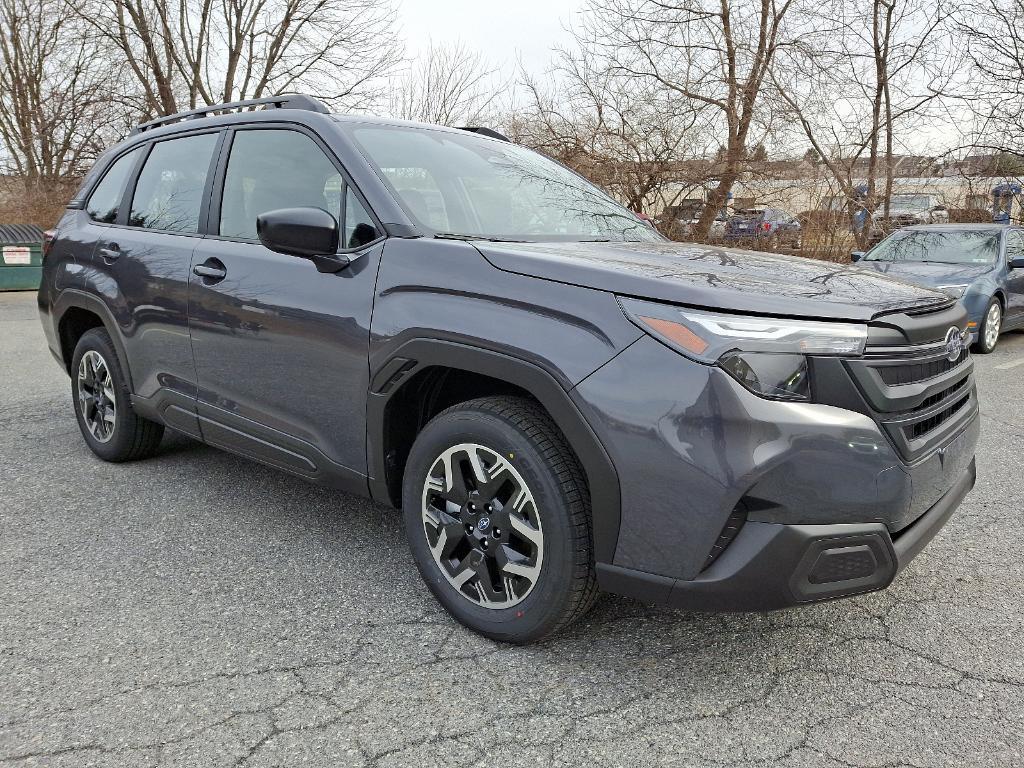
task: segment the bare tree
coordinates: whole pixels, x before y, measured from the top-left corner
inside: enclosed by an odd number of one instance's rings
[[[480,52],[472,50],[461,42],[450,44],[429,44],[428,48],[411,62],[408,69],[392,81],[389,108],[391,114],[402,119],[445,125],[474,125],[486,123],[493,115],[498,100],[506,86],[496,80],[496,70],[488,64]]]
[[[771,74],[777,97],[843,195],[858,244],[864,247],[871,236],[870,217],[880,208],[887,218],[895,169],[896,148],[903,147],[935,116],[930,107],[940,107],[942,97],[948,92],[959,60],[945,37],[949,15],[942,4],[900,0],[830,0],[803,17],[799,37],[776,58]]]
[[[52,226],[72,189],[104,146],[127,129],[127,116],[113,98],[119,89],[118,74],[103,63],[96,46],[85,37],[82,24],[61,0],[0,0],[0,204],[0,219]]]
[[[582,25],[581,43],[603,53],[611,69],[641,82],[653,83],[677,99],[704,105],[717,112],[723,153],[718,173],[718,185],[712,189],[693,234],[698,239],[706,237],[714,216],[723,208],[742,169],[752,126],[756,125],[756,113],[774,56],[785,41],[785,22],[793,0],[600,0],[590,0]]]
[[[677,99],[653,82],[643,82],[604,67],[605,62],[584,51],[561,51],[547,81],[521,73],[527,100],[507,129],[514,139],[560,161],[596,183],[629,208],[638,212],[659,211],[692,186],[702,187],[706,179],[707,163],[686,163],[702,157],[707,150],[707,115],[703,105]]]
[[[386,78],[403,55],[395,34],[396,10],[389,0],[150,0],[64,0],[90,22],[96,35],[114,49],[139,88],[142,111],[149,114],[170,114],[189,107],[278,94],[301,88],[312,90],[325,99],[350,108],[365,107],[380,95]]]
[[[1024,155],[1024,0],[976,0],[961,5],[957,14],[958,30],[966,41],[968,54],[973,69],[967,100],[976,119],[972,141],[976,147],[999,153]]]
[[[61,0],[0,0],[0,138],[6,151],[8,170],[30,185],[56,182],[80,176],[108,139],[124,123],[124,115],[112,107],[111,90],[116,91],[116,78],[98,61],[97,50],[84,39],[82,26]]]

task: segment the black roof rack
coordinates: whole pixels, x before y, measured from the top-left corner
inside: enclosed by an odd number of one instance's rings
[[[512,142],[509,138],[498,132],[486,127],[479,127],[463,126],[458,129],[475,133],[484,136],[508,142]]]
[[[329,113],[327,106],[317,99],[304,94],[283,94],[275,96],[212,105],[197,109],[158,118],[141,124],[132,131],[133,135],[182,120],[189,119],[198,119],[212,114],[258,106],[270,108],[299,109],[325,114]]]

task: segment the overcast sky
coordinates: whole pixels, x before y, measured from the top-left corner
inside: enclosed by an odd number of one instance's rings
[[[463,41],[472,49],[479,51],[494,65],[510,75],[516,66],[517,56],[521,56],[528,70],[538,72],[543,70],[551,59],[551,48],[570,43],[571,39],[566,29],[572,21],[573,12],[582,6],[582,0],[513,0],[501,4],[482,0],[402,0],[400,11],[409,55],[425,47],[429,38],[438,43]]]

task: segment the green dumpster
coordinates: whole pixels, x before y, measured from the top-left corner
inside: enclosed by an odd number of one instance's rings
[[[10,225],[0,224],[0,291],[25,290],[38,290],[41,278],[43,231],[36,225]]]

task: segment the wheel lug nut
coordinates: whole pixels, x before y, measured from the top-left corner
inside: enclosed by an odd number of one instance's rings
[[[494,538],[499,538],[501,534],[500,529],[494,529],[492,533],[492,534]]]
[[[488,547],[488,543],[486,539],[485,539],[481,541],[483,549],[487,549]]]

